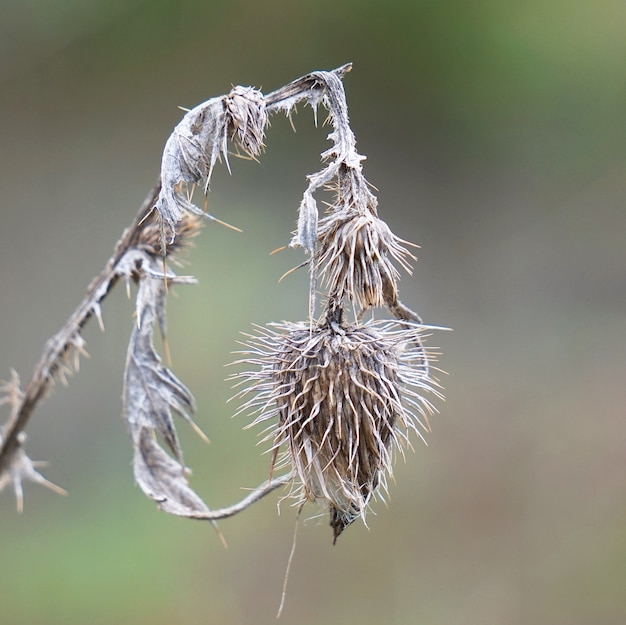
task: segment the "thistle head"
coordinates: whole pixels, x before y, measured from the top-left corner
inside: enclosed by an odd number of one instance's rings
[[[183,214],[177,226],[176,233],[170,232],[171,236],[165,238],[165,247],[162,249],[162,229],[168,227],[163,222],[159,214],[153,211],[146,219],[137,233],[134,247],[141,250],[154,257],[161,258],[164,253],[168,260],[179,261],[192,245],[192,241],[199,233],[203,223],[199,217],[190,213]]]
[[[422,437],[420,430],[429,431],[428,415],[435,411],[426,394],[438,394],[436,381],[430,377],[426,353],[421,343],[419,326],[409,327],[390,322],[343,325],[340,311],[313,329],[306,323],[284,323],[262,331],[249,339],[246,362],[256,365],[259,369],[238,375],[248,384],[239,395],[253,394],[241,409],[257,412],[253,425],[271,420],[266,437],[272,444],[272,467],[286,465],[292,466],[295,487],[292,493],[298,504],[308,501],[324,502],[328,507],[335,540],[347,526],[360,516],[363,520],[371,498],[376,492],[386,491],[386,479],[392,472],[394,450],[405,448],[412,430]]]
[[[261,153],[264,147],[264,135],[268,120],[267,112],[263,94],[259,91],[251,87],[235,86],[225,99],[225,103],[228,125],[230,129],[232,139],[250,156],[255,157]]]
[[[328,290],[329,296],[341,302],[345,297],[355,304],[359,313],[373,307],[389,307],[398,299],[397,284],[400,274],[393,261],[410,273],[411,269],[410,260],[415,258],[403,245],[404,241],[393,234],[387,224],[376,215],[375,209],[356,210],[353,206],[332,211],[319,222],[316,264]]]

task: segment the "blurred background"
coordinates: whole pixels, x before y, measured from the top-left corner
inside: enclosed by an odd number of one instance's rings
[[[163,143],[186,108],[227,91],[235,83],[271,90],[309,71],[355,63],[345,82],[352,121],[368,179],[379,189],[380,213],[397,235],[421,245],[413,277],[403,276],[401,298],[430,324],[455,328],[434,334],[429,344],[441,347],[446,396],[427,442],[398,462],[388,504],[376,502],[367,527],[355,522],[333,547],[327,520],[313,505],[304,509],[282,623],[610,625],[626,623],[626,37],[626,4],[617,1],[429,2],[422,0],[321,0],[314,2],[223,0],[3,0],[0,12],[0,377],[7,379],[13,366],[26,382],[46,340],[61,326],[157,179]],[[274,623],[291,544],[296,510],[272,495],[238,517],[220,523],[230,548],[224,549],[210,526],[160,514],[132,482],[130,445],[120,418],[123,366],[133,307],[121,287],[104,302],[105,334],[92,323],[85,330],[89,355],[67,389],[59,385],[30,422],[27,450],[33,459],[51,461],[44,474],[70,491],[67,499],[27,483],[24,514],[18,516],[11,492],[0,493],[0,623],[8,625]],[[199,278],[199,287],[178,287],[169,303],[169,337],[176,374],[194,391],[199,405],[197,420],[213,442],[207,447],[182,424],[179,429],[195,488],[213,508],[230,504],[267,477],[268,459],[232,403],[225,364],[252,323],[306,318],[307,274],[298,271],[279,284],[277,278],[304,258],[298,249],[268,256],[289,240],[307,173],[316,172],[328,129],[314,129],[310,110],[302,107],[295,119],[296,135],[283,117],[273,118],[261,164],[234,159],[232,176],[218,169],[208,205],[212,214],[243,229],[243,235],[210,223],[198,238],[186,271]]]

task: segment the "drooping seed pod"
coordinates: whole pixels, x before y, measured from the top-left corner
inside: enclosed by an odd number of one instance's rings
[[[372,307],[393,307],[398,300],[398,290],[397,285],[400,275],[394,261],[407,272],[411,272],[410,259],[415,259],[404,245],[405,241],[394,235],[386,223],[376,215],[375,209],[360,210],[351,206],[332,211],[319,222],[316,264],[325,283],[330,297],[340,301],[345,298],[356,304],[358,314]]]
[[[294,472],[294,496],[298,504],[308,501],[327,502],[335,540],[348,525],[360,517],[364,520],[370,499],[375,492],[387,490],[386,477],[392,473],[394,451],[409,444],[409,433],[414,430],[423,439],[420,430],[429,431],[428,416],[436,411],[427,396],[440,396],[436,381],[430,375],[427,355],[421,343],[422,326],[382,322],[344,326],[339,319],[328,319],[314,329],[305,323],[284,323],[265,328],[249,339],[245,358],[241,361],[259,368],[237,375],[246,385],[239,395],[244,396],[252,393],[240,410],[257,412],[252,425],[272,421],[265,436],[272,444],[272,468],[290,464]]]

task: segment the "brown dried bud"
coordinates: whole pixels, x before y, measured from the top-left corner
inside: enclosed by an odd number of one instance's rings
[[[307,324],[276,323],[277,330],[264,329],[247,343],[248,357],[242,361],[259,366],[261,370],[239,374],[250,386],[238,394],[255,393],[240,409],[258,412],[253,424],[275,419],[266,438],[272,440],[272,465],[291,464],[300,483],[293,492],[298,503],[320,500],[328,503],[335,540],[347,526],[360,516],[364,520],[370,498],[379,487],[386,492],[386,476],[392,473],[393,448],[404,449],[410,429],[423,438],[417,427],[429,431],[428,418],[435,410],[425,394],[439,395],[436,381],[430,377],[426,353],[421,345],[421,326],[401,326],[393,322],[374,322],[363,325],[343,326],[339,319],[328,320],[314,329]]]
[[[409,259],[415,259],[403,245],[404,241],[393,234],[388,225],[377,216],[375,210],[359,210],[353,207],[335,210],[319,221],[317,255],[316,262],[322,277],[328,289],[329,297],[340,302],[346,297],[358,307],[357,313],[361,313],[371,307],[393,307],[398,297],[397,284],[400,274],[393,262],[394,260],[410,274],[411,270]]]
[[[165,254],[169,260],[179,260],[181,256],[189,247],[193,238],[198,234],[203,223],[201,218],[191,213],[184,213],[178,223],[175,234],[169,232],[165,242]],[[158,213],[154,211],[142,225],[137,234],[137,239],[134,247],[146,252],[151,256],[162,257],[161,238],[162,227],[167,228],[167,224],[162,224]]]
[[[264,134],[268,119],[264,97],[261,92],[251,87],[235,86],[225,99],[225,104],[228,124],[232,134],[231,138],[239,144],[245,152],[254,157],[261,153],[264,147]]]

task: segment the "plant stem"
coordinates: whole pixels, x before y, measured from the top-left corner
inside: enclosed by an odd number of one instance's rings
[[[108,260],[102,272],[91,281],[82,300],[59,331],[46,342],[44,350],[22,395],[18,404],[13,407],[11,417],[4,429],[0,443],[0,473],[10,464],[9,460],[20,444],[18,436],[25,428],[37,405],[45,396],[54,376],[62,365],[65,355],[72,347],[72,341],[98,309],[100,304],[112,289],[120,277],[115,271],[115,267],[126,251],[133,247],[146,217],[152,209],[160,191],[160,185],[156,185],[146,197],[133,222],[124,232],[115,247],[113,254]]]

